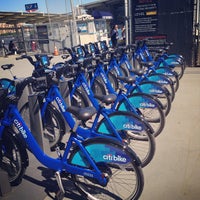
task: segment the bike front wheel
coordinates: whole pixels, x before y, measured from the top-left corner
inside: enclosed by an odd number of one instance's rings
[[[17,138],[17,134],[12,131],[11,129],[7,128],[6,128],[3,133],[2,140],[1,138],[0,145],[0,168],[6,171],[8,174],[9,183],[13,186],[20,184],[21,182],[27,166],[28,164],[28,156],[26,150]]]
[[[117,142],[113,142],[112,140],[107,140],[103,138],[94,138],[91,140],[83,142],[83,144],[91,156],[102,173],[107,176],[109,180],[106,186],[102,186],[96,181],[90,177],[86,177],[78,175],[72,175],[72,178],[78,190],[86,199],[107,200],[119,200],[124,199],[128,200],[139,199],[144,187],[144,179],[142,170],[137,160],[135,153],[129,148]],[[70,161],[72,161],[74,157],[78,152],[78,148],[75,149],[70,158]],[[117,152],[121,155],[121,159],[113,152]],[[121,162],[125,156],[126,158],[126,162]]]
[[[60,143],[65,133],[65,123],[60,112],[58,111],[56,107],[49,103],[46,109],[45,114],[42,120],[43,121],[44,135],[49,141],[49,143],[52,151],[53,150],[54,150],[56,146],[56,145]],[[30,120],[30,116],[29,111],[30,113],[29,107],[29,103],[25,103],[20,110],[20,112],[28,127],[31,127]]]

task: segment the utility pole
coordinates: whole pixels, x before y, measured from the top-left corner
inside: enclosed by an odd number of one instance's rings
[[[73,42],[72,46],[74,46],[78,44],[79,42],[78,38],[78,34],[76,20],[76,16],[74,11],[74,7],[73,0],[70,0],[71,9],[72,13],[72,26],[71,27],[72,31],[70,32],[72,32]]]
[[[128,0],[124,0],[125,14],[125,23],[126,37],[125,36],[126,40],[126,46],[129,42],[129,20],[128,5]]]
[[[47,0],[45,0],[46,7],[47,11],[48,18],[50,29],[50,36],[52,37],[54,48],[55,46],[55,40],[53,32],[52,24],[51,19],[49,13],[49,9],[48,5]],[[50,48],[48,44],[49,51],[50,53]]]
[[[133,42],[133,33],[132,18],[132,7],[133,1],[132,0],[128,0],[128,4],[129,16],[129,44],[132,44]]]
[[[132,42],[132,13],[131,4],[131,0],[124,0],[125,14],[125,21],[126,37],[126,44],[131,44]]]

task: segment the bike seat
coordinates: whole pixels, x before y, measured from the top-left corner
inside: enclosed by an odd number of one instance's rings
[[[154,62],[152,61],[146,61],[148,62],[144,61],[146,62],[141,61],[140,64],[141,65],[146,67],[150,67],[154,65]]]
[[[132,69],[129,71],[135,74],[136,75],[141,76],[146,72],[143,70]]]
[[[82,108],[75,106],[69,106],[67,109],[67,111],[71,113],[76,116],[79,120],[87,121],[87,120],[91,119],[92,116],[96,113],[96,109],[93,107],[88,107]]]
[[[114,94],[102,95],[98,95],[96,93],[94,97],[100,100],[101,102],[106,104],[107,105],[111,104],[112,103],[116,100],[116,95]]]
[[[129,84],[133,84],[135,82],[136,78],[133,76],[117,76],[117,80],[118,79],[124,82]]]
[[[10,69],[15,65],[13,64],[5,64],[0,67],[4,70]]]

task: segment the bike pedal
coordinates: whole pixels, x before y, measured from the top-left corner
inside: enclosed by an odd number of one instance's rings
[[[65,143],[60,142],[57,146],[53,147],[51,147],[51,151],[56,151],[56,150],[58,146],[60,150],[65,150]]]
[[[59,144],[60,150],[64,150],[65,148],[65,143],[60,142]]]

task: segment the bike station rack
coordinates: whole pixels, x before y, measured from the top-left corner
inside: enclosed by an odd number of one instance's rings
[[[67,79],[67,78],[64,80],[59,81],[59,88],[63,98],[64,98],[65,101],[67,105],[71,105],[70,96],[70,94],[69,85],[68,85],[70,80],[72,79]]]
[[[59,86],[60,92],[62,96],[65,101],[66,105],[70,106],[71,104],[70,98],[70,94],[69,85],[68,85],[70,80],[72,79],[68,79],[66,78],[65,80],[59,81]],[[64,131],[69,131],[70,129],[69,125],[67,123],[65,119],[64,122],[65,120],[65,124],[66,130]]]
[[[42,122],[41,116],[39,103],[38,100],[38,94],[40,93],[34,93],[28,96],[30,115],[30,123],[31,131],[38,143],[45,153],[49,155],[51,153],[50,148],[49,142],[47,138],[44,135],[43,127]]]
[[[10,191],[11,193],[11,188],[8,177],[8,173],[2,169],[0,167],[0,196],[6,196],[6,193],[7,195]]]

